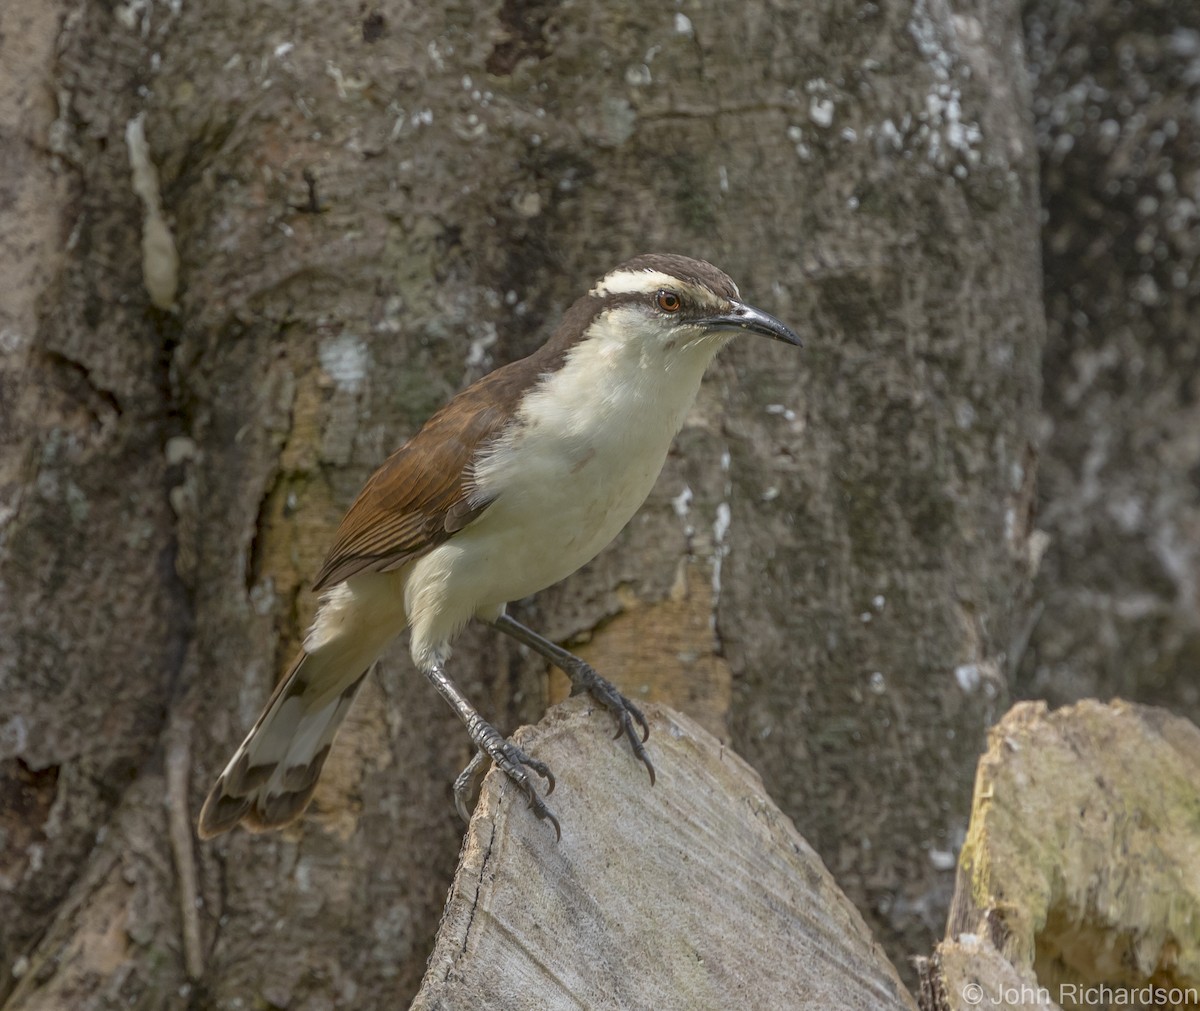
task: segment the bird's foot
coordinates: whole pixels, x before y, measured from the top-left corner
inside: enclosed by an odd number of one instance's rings
[[[614,739],[624,735],[628,740],[635,756],[646,766],[652,786],[655,780],[655,771],[644,747],[649,734],[648,724],[641,710],[582,659],[538,634],[506,614],[502,614],[490,623],[501,631],[542,655],[566,674],[572,683],[572,695],[587,692],[614,715],[619,727]]]
[[[572,696],[586,692],[615,716],[617,729],[614,739],[624,735],[629,742],[635,755],[646,767],[653,786],[656,777],[654,768],[644,746],[649,734],[648,724],[641,710],[625,696],[610,682],[584,661],[574,658],[576,662],[566,671],[572,683]]]
[[[478,750],[472,760],[454,782],[454,796],[456,808],[463,819],[469,822],[468,801],[474,782],[485,768],[489,760],[496,764],[524,795],[537,818],[549,821],[555,829],[557,838],[561,841],[561,826],[555,815],[538,794],[525,769],[530,769],[548,782],[546,794],[553,793],[556,781],[548,766],[505,738],[488,724],[481,721],[478,725],[469,728]]]

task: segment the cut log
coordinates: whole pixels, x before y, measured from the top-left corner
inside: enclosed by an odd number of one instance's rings
[[[552,827],[535,819],[524,800],[503,776],[490,772],[470,826],[429,967],[412,1009],[656,1009],[803,1008],[885,1011],[917,1006],[818,856],[767,796],[755,771],[694,722],[664,707],[646,707],[651,730],[648,746],[658,774],[653,787],[625,744],[612,741],[610,718],[578,697],[555,707],[539,725],[517,732],[519,744],[554,770],[558,785],[549,801],[563,824],[558,843]]]
[[[970,829],[962,852],[946,939],[927,968],[922,1007],[965,1011],[969,1008],[1191,1006],[1200,1005],[1200,730],[1186,720],[1146,706],[1087,701],[1049,713],[1043,702],[1015,706],[991,732],[989,748],[978,767]]]

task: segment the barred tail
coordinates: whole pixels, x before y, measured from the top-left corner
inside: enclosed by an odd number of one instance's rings
[[[297,819],[308,805],[335,737],[369,669],[387,645],[405,627],[402,574],[363,573],[327,590],[302,650],[268,702],[260,717],[218,778],[203,806],[198,825],[199,836],[206,839],[231,829],[240,822],[254,832],[278,828]]]
[[[198,831],[201,838],[209,838],[231,829],[240,822],[253,831],[276,829],[296,820],[308,806],[334,739],[368,670],[363,670],[335,694],[331,694],[329,673],[321,671],[320,655],[301,653],[286,678],[280,683],[260,717],[217,780],[207,798],[200,815]]]

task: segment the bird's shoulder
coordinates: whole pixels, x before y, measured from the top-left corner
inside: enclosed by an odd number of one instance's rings
[[[491,372],[452,398],[378,468],[364,486],[337,529],[331,549],[313,586],[319,591],[363,571],[384,571],[395,568],[439,544],[480,516],[492,501],[476,494],[471,463],[512,422],[523,394],[558,363],[551,357],[540,352]]]

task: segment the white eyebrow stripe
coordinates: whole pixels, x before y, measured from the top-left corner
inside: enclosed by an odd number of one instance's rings
[[[681,286],[680,280],[660,272],[651,270],[616,270],[602,278],[590,292],[592,296],[599,296],[632,293],[640,293],[649,294],[663,288],[677,288]]]

